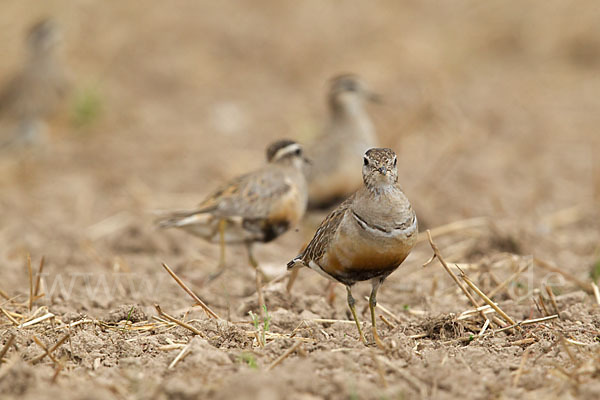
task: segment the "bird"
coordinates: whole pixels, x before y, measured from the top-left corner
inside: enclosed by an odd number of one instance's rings
[[[70,84],[65,70],[59,56],[61,37],[57,24],[53,19],[45,18],[34,23],[29,30],[26,40],[27,57],[22,68],[0,91],[0,118],[10,125],[16,126],[16,130],[0,141],[0,147],[18,145],[26,145],[37,144],[44,139],[45,120],[55,113],[68,91]]]
[[[359,188],[362,183],[360,174],[353,167],[353,160],[362,156],[365,151],[378,145],[375,129],[365,107],[366,101],[380,102],[380,96],[370,90],[361,78],[354,74],[341,74],[332,78],[329,83],[328,100],[329,120],[322,131],[307,148],[307,154],[313,163],[307,170],[307,178],[309,185],[309,209],[326,209],[338,204]]]
[[[267,165],[255,171],[234,178],[210,194],[194,210],[173,212],[157,221],[159,226],[164,228],[175,227],[211,242],[220,242],[219,270],[223,272],[225,265],[225,243],[240,243],[246,245],[249,263],[256,272],[257,288],[260,304],[262,300],[260,285],[262,272],[253,254],[253,244],[259,242],[267,243],[274,240],[299,222],[306,211],[308,199],[307,185],[304,173],[305,166],[308,161],[304,155],[302,146],[294,141],[285,139],[276,141],[267,147],[266,153]]]
[[[372,285],[369,303],[374,341],[379,347],[385,348],[376,330],[375,310],[377,291],[387,276],[396,270],[409,254],[416,242],[418,234],[418,224],[416,214],[398,182],[397,157],[393,150],[386,148],[371,148],[364,154],[362,172],[363,186],[331,212],[322,222],[311,240],[301,253],[287,264],[288,269],[297,269],[301,267],[308,267],[327,278],[345,285],[347,290],[347,302],[357,326],[360,340],[367,345],[355,309],[355,301],[352,295],[351,288],[356,282],[370,280]]]

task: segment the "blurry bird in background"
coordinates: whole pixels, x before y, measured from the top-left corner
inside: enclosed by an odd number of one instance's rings
[[[378,145],[375,129],[365,108],[366,101],[380,102],[379,96],[371,91],[367,86],[358,76],[351,74],[342,74],[331,79],[328,95],[329,120],[323,131],[307,148],[307,155],[311,160],[312,164],[308,169],[307,177],[309,185],[309,208],[328,208],[342,201],[362,186],[362,177],[355,167],[355,160],[361,158],[365,151]]]
[[[213,192],[194,210],[171,213],[158,221],[159,226],[164,228],[175,227],[211,242],[220,243],[219,275],[225,269],[225,243],[242,243],[247,247],[249,263],[256,270],[256,283],[260,309],[262,313],[264,302],[261,289],[262,272],[252,250],[255,242],[269,242],[277,238],[299,222],[306,211],[308,197],[304,170],[306,161],[302,147],[296,142],[289,140],[278,140],[267,148],[267,165],[260,169],[233,179]]]
[[[45,137],[45,121],[56,112],[61,102],[65,98],[69,86],[67,76],[60,59],[59,50],[61,39],[58,27],[52,19],[42,19],[34,24],[29,30],[26,40],[26,59],[20,71],[8,81],[0,91],[0,147],[24,146],[43,143]]]

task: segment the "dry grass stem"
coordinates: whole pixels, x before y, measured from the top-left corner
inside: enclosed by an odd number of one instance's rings
[[[6,354],[13,342],[16,336],[13,334],[11,334],[6,343],[0,351],[0,364],[4,363],[3,362],[3,358]]]
[[[297,341],[279,357],[270,364],[267,368],[267,370],[271,370],[272,369],[279,364],[288,357],[302,345],[302,341]]]
[[[389,328],[394,329],[396,328],[396,326],[385,318],[385,316],[381,315],[379,315],[380,318]]]
[[[205,312],[209,316],[216,319],[222,319],[218,315],[211,310],[203,301],[188,288],[185,284],[170,268],[166,263],[162,263],[163,268],[167,271],[176,282],[182,287],[184,291],[190,295]]]
[[[540,305],[542,308],[545,316],[549,316],[550,314],[547,309],[545,302],[541,293],[539,295],[539,301]]]
[[[46,356],[47,355],[56,365],[58,364],[58,360],[54,357],[46,346],[41,341],[41,340],[34,335],[33,338],[35,343],[44,350]]]
[[[552,290],[549,286],[545,285],[544,286],[546,291],[549,297],[555,314],[559,315],[559,311],[555,296]]]
[[[45,256],[42,256],[38,270],[34,291],[34,298],[37,299],[39,295],[40,284],[41,282],[41,277],[43,270],[45,262]]]
[[[426,233],[428,237],[430,245],[434,253],[434,255],[439,261],[447,272],[469,300],[475,308],[478,308],[480,305],[474,298],[467,290],[454,273],[449,267],[442,256],[437,245],[433,242],[432,237],[430,230],[427,230]],[[486,318],[483,312],[480,312],[480,315],[484,321]]]
[[[181,350],[169,365],[167,369],[172,369],[186,356],[190,353],[191,343],[189,343],[185,346]]]
[[[310,322],[325,323],[341,323],[354,324],[356,323],[352,320],[348,320],[328,319],[323,319],[320,318],[316,319],[309,320]]]
[[[554,319],[558,318],[558,315],[550,315],[550,316],[534,319],[521,321],[512,325],[497,329],[492,332],[493,333],[499,333],[517,327],[521,327],[525,325],[528,325],[536,323],[543,322]]]
[[[23,328],[34,325],[50,318],[52,318],[56,316],[52,313],[48,313],[44,315],[19,325],[18,328]]]
[[[600,291],[598,286],[595,282],[591,282],[591,284],[595,298],[597,304],[600,305]]]
[[[512,346],[517,346],[528,345],[536,342],[536,339],[534,338],[525,338],[527,339],[523,339],[512,342],[507,344],[507,345]]]
[[[14,324],[12,325],[18,326],[20,325],[18,321],[13,317],[12,317],[8,311],[1,307],[0,306],[0,311]]]
[[[488,304],[472,309],[464,311],[457,317],[457,320],[462,320],[470,318],[472,315],[477,313],[482,312],[485,314],[493,313],[496,311],[489,306]]]
[[[64,367],[62,363],[58,362],[56,365],[55,371],[51,380],[51,384],[55,384],[60,373]]]
[[[174,343],[166,345],[165,345],[158,347],[158,350],[163,351],[169,351],[183,348],[187,345],[186,344]]]
[[[567,338],[564,338],[565,342],[575,345],[580,346],[591,346],[592,344],[585,343],[571,339]]]
[[[491,307],[506,321],[510,324],[515,324],[514,320],[510,317],[498,306],[484,293],[472,282],[468,276],[461,271],[461,277],[469,287],[473,290]]]
[[[47,350],[47,353],[45,353],[31,360],[31,363],[35,363],[41,361],[47,354],[50,355],[70,337],[70,335],[69,334],[65,334],[67,335],[62,336],[56,343]]]
[[[29,254],[27,256],[27,264],[29,283],[29,288],[30,290],[29,295],[28,310],[31,311],[32,309],[34,293],[33,280],[33,276],[31,264],[31,258]]]
[[[154,304],[155,309],[156,309],[160,316],[171,322],[172,322],[189,330],[195,334],[200,336],[201,337],[205,337],[205,335],[200,331],[191,325],[177,319],[163,312],[159,305],[158,304]]]
[[[484,324],[478,335],[479,336],[483,336],[485,332],[489,326],[490,324],[490,320],[488,319],[486,319]]]

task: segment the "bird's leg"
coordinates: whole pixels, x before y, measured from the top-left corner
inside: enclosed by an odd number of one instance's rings
[[[348,304],[354,319],[357,326],[360,338],[365,345],[367,345],[367,343],[362,332],[361,326],[356,313],[355,306],[355,300],[352,295],[350,286],[346,286],[347,292],[347,298]]]
[[[329,305],[332,306],[335,300],[336,296],[335,292],[336,282],[330,281],[332,282],[328,282],[328,284],[326,288],[326,298]]]
[[[227,221],[225,219],[221,219],[218,224],[219,234],[220,254],[219,258],[219,262],[217,266],[217,271],[208,276],[208,281],[211,281],[217,278],[224,272],[226,267],[225,254],[225,230]]]
[[[222,218],[219,222],[219,228],[220,250],[220,255],[218,267],[223,268],[225,268],[226,264],[225,263],[225,236],[226,220]]]
[[[287,293],[291,293],[291,290],[294,283],[298,275],[300,267],[296,266],[291,269],[286,288]]]
[[[380,349],[385,349],[385,346],[381,340],[378,334],[376,327],[376,318],[375,309],[377,302],[376,297],[378,289],[382,285],[383,280],[379,278],[375,278],[372,282],[372,290],[369,299],[369,305],[371,314],[372,324],[372,331],[375,342]]]
[[[254,268],[255,272],[255,279],[258,301],[259,310],[261,317],[265,318],[265,305],[264,298],[262,290],[262,276],[263,274],[257,261],[254,257],[252,250],[252,243],[248,242],[246,244],[248,255],[250,265]]]

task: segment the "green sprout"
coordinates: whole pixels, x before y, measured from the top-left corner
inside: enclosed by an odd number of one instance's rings
[[[135,306],[132,306],[128,313],[127,320],[126,318],[125,323],[122,329],[124,332],[127,325],[130,321],[132,316],[133,311]]]
[[[268,332],[270,328],[270,323],[271,317],[268,312],[266,305],[263,305],[263,308],[265,316],[262,321],[262,327],[261,322],[259,316],[255,314],[251,311],[249,311],[249,315],[251,316],[254,326],[258,334],[259,343],[261,347],[264,347],[266,343],[266,332]]]
[[[78,90],[74,98],[71,119],[74,126],[78,128],[85,128],[91,126],[98,118],[102,111],[103,107],[101,95],[96,87],[86,87]]]
[[[238,360],[248,365],[249,368],[254,369],[258,369],[257,361],[255,355],[249,352],[244,352],[239,355]]]

